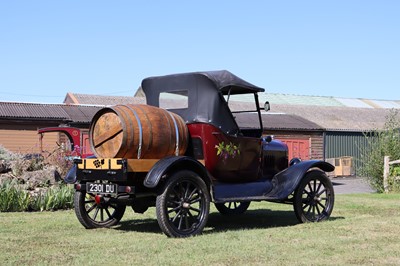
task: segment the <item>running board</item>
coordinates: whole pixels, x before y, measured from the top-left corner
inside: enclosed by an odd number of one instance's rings
[[[264,180],[259,181],[247,183],[218,183],[213,186],[214,202],[218,203],[220,202],[239,201],[243,201],[264,200],[268,198],[267,195],[272,190],[273,186],[271,180]]]

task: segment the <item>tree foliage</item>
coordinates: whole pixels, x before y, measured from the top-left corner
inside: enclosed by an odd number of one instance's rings
[[[384,156],[390,156],[391,161],[400,159],[400,123],[399,110],[392,109],[386,117],[386,121],[383,130],[375,130],[365,135],[368,143],[367,148],[361,149],[361,164],[362,166],[360,170],[363,176],[367,177],[369,182],[378,192],[384,192],[383,178]],[[389,182],[391,192],[392,191],[399,191],[399,184],[395,181],[394,176],[400,167],[395,165],[391,167],[391,174]]]

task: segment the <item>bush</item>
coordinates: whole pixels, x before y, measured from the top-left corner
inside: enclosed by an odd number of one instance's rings
[[[384,156],[390,156],[391,160],[395,160],[400,159],[400,127],[399,110],[392,110],[386,118],[386,121],[383,130],[377,130],[370,132],[366,136],[369,145],[363,150],[361,150],[361,158],[362,166],[360,170],[361,175],[368,177],[369,184],[379,192],[384,192],[383,178]],[[389,190],[391,191],[398,192],[400,187],[398,183],[395,179],[395,176],[399,170],[397,165],[391,166],[391,174],[389,180]]]
[[[25,155],[10,152],[0,144],[0,172],[5,174],[0,179],[0,212],[28,211],[42,211],[64,209],[68,209],[73,207],[73,203],[74,189],[63,183],[57,183],[67,172],[73,165],[71,154],[63,149],[58,148],[46,156],[33,153]]]
[[[29,206],[30,198],[29,193],[23,189],[17,184],[16,180],[5,180],[0,186],[0,211],[4,212],[19,211],[23,211],[28,210]]]
[[[73,160],[71,156],[70,152],[66,151],[60,148],[55,150],[47,156],[46,156],[44,160],[47,164],[55,166],[57,170],[62,177],[64,177],[71,168],[73,165]]]
[[[0,160],[9,161],[13,160],[15,156],[15,154],[6,149],[4,146],[0,145]]]
[[[52,187],[43,192],[40,193],[32,199],[30,206],[32,210],[37,211],[52,211],[62,209],[69,209],[73,207],[74,190],[68,185],[63,184],[57,187]]]

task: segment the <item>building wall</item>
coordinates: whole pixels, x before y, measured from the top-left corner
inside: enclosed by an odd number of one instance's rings
[[[0,145],[11,151],[24,154],[31,153],[40,153],[40,143],[39,139],[40,135],[37,133],[37,129],[41,127],[41,124],[34,125],[30,125],[26,123],[16,123],[11,122],[8,124],[0,124]],[[54,149],[56,146],[56,142],[59,141],[59,137],[58,133],[52,133],[47,135],[45,135],[42,141],[43,145],[43,149]],[[47,125],[43,125],[44,128]]]
[[[325,141],[325,157],[329,158],[352,157],[352,161],[354,166],[353,173],[357,174],[357,170],[362,166],[361,161],[361,155],[363,150],[367,149],[368,145],[367,137],[361,132],[326,132]]]
[[[313,159],[324,160],[324,141],[322,132],[315,132],[309,131],[305,132],[299,131],[280,131],[268,130],[264,131],[264,135],[273,135],[275,139],[280,140],[284,142],[292,143],[297,141],[301,146],[305,141],[309,143],[308,147],[309,151],[308,152],[308,158],[301,158],[304,159]],[[289,161],[291,159],[290,156],[292,153],[296,158],[302,152],[298,151],[303,148],[295,145],[287,146],[293,150],[289,150]]]

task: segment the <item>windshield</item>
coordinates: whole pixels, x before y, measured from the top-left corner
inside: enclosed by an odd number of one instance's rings
[[[254,94],[232,95],[224,95],[224,99],[226,100],[234,118],[239,128],[243,135],[248,136],[256,136],[261,135],[262,131],[262,124],[261,115],[258,102],[258,96],[255,92]],[[258,127],[254,125],[259,125]]]

